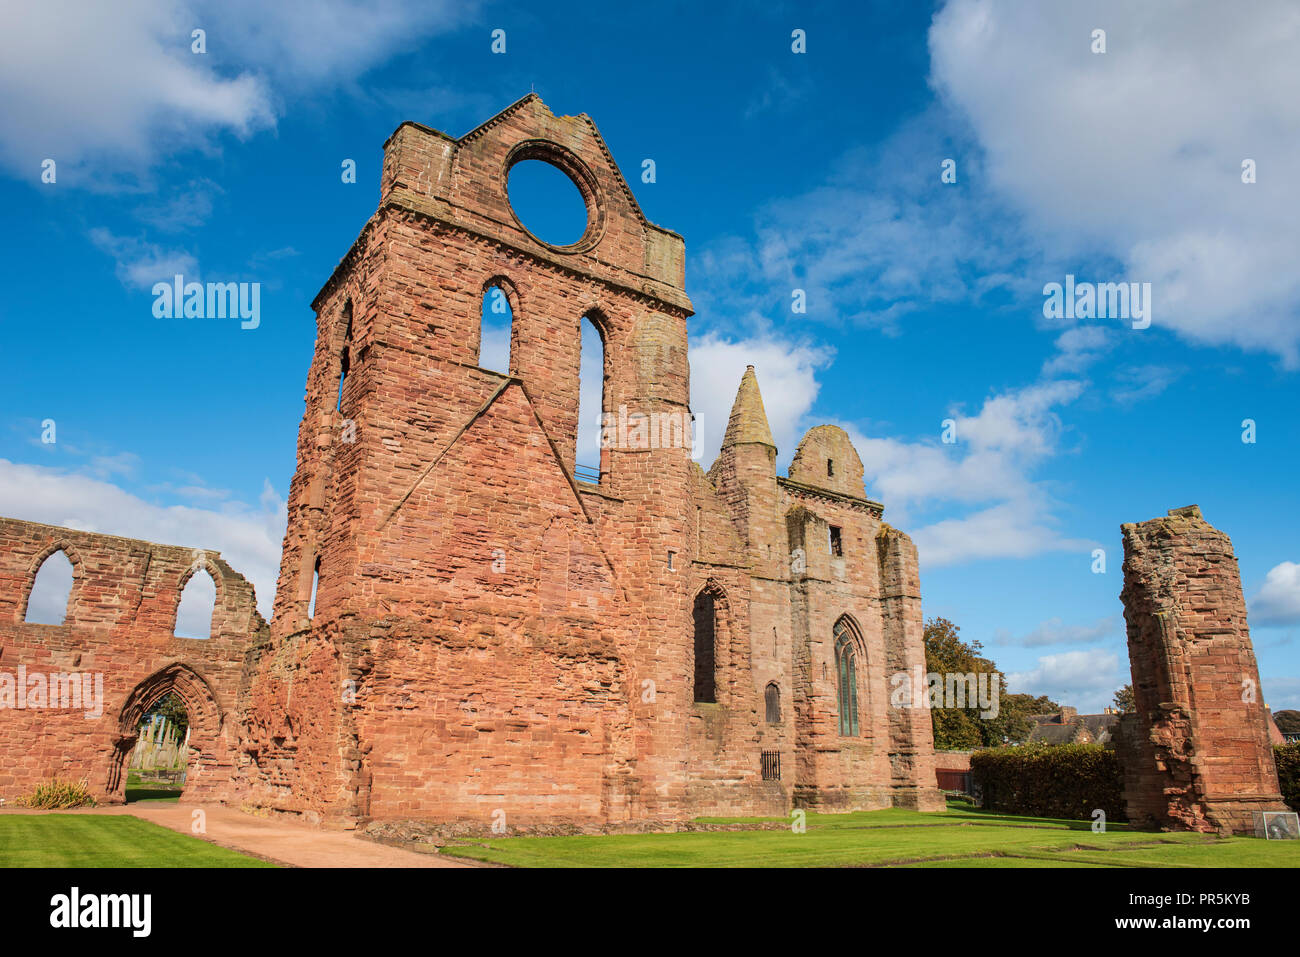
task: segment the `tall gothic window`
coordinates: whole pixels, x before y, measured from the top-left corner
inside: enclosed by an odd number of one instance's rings
[[[605,358],[604,343],[600,328],[590,316],[580,318],[580,338],[579,416],[576,443],[576,478],[598,484],[607,465],[601,440],[603,431]]]
[[[838,681],[839,733],[844,736],[858,736],[859,731],[858,716],[856,668],[856,646],[851,625],[843,617],[835,626],[835,651]]]
[[[694,649],[695,653],[694,686],[694,702],[716,703],[715,653],[716,627],[716,604],[714,595],[708,590],[698,593],[694,603]]]

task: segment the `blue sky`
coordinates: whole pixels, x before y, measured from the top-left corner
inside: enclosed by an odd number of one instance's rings
[[[845,5],[549,5],[544,12],[498,3],[277,4],[152,1],[121,9],[54,2],[6,12],[0,39],[0,205],[6,217],[0,310],[9,360],[0,388],[0,514],[219,550],[255,583],[269,611],[314,328],[309,303],[376,205],[382,141],[405,119],[460,135],[534,88],[556,114],[586,112],[596,121],[650,219],[686,237],[694,406],[704,428],[707,467],[745,364],[755,364],[784,467],[806,428],[831,421],[850,430],[867,469],[867,491],[921,548],[925,614],[950,617],[1026,689],[1094,711],[1126,680],[1119,527],[1193,502],[1235,541],[1267,700],[1276,708],[1300,707],[1300,524],[1294,507],[1300,458],[1300,237],[1299,120],[1291,53],[1300,37],[1300,14],[1287,2],[1260,2],[1249,18],[1208,3],[887,2]],[[155,318],[149,287],[179,271],[194,280],[261,282],[261,323]],[[1069,273],[1086,282],[1151,282],[1151,328],[1112,319],[1047,320],[1041,290]],[[541,192],[519,195],[543,219],[562,216]],[[357,183],[342,183],[343,160],[356,160]],[[205,29],[206,53],[191,52],[193,29]],[[807,313],[791,311],[793,289],[805,290]],[[56,182],[41,182],[44,159],[56,160]],[[45,419],[56,421],[57,442],[41,443]],[[955,160],[956,183],[941,182],[943,160]],[[1256,442],[1242,442],[1243,419],[1256,420]],[[1091,572],[1095,548],[1107,553],[1105,574]],[[806,31],[806,53],[792,52],[793,30]],[[506,53],[490,51],[495,29],[505,30]],[[954,420],[957,442],[942,443],[943,420]],[[643,160],[654,159],[656,182],[641,182]],[[1242,183],[1243,160],[1255,160],[1256,182]],[[1106,52],[1092,53],[1097,28],[1106,30]]]

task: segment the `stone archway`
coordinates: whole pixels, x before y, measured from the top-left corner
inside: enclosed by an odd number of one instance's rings
[[[183,663],[174,663],[161,669],[140,682],[127,697],[118,718],[118,729],[111,758],[106,791],[112,803],[125,802],[125,770],[136,745],[140,722],[149,709],[166,695],[175,694],[183,703],[188,714],[190,727],[188,768],[190,782],[208,775],[206,780],[196,782],[205,791],[224,752],[222,736],[224,716],[211,686],[199,673]],[[182,800],[195,789],[187,784]]]

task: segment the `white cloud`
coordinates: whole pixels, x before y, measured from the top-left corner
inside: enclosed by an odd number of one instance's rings
[[[1062,705],[1076,707],[1082,713],[1095,713],[1112,704],[1113,692],[1132,680],[1127,661],[1121,662],[1117,652],[1098,648],[1084,651],[1072,651],[1039,657],[1035,669],[1007,674],[1007,685],[1009,693],[1024,693],[1036,696],[1047,695]]]
[[[1024,647],[1036,647],[1067,644],[1089,644],[1105,640],[1122,632],[1121,619],[1117,616],[1108,616],[1088,625],[1068,625],[1059,617],[1054,617],[1042,622],[1026,635],[1016,638],[1004,630],[998,633],[996,640],[999,645],[1012,645]]]
[[[209,148],[221,133],[245,138],[273,126],[286,96],[347,85],[390,56],[412,48],[425,37],[464,23],[478,5],[438,0],[302,0],[269,4],[255,0],[140,0],[127,4],[46,0],[35,4],[6,3],[4,22],[5,54],[0,59],[0,97],[5,103],[5,122],[0,129],[0,166],[38,183],[43,158],[56,159],[60,183],[111,183],[121,174],[136,177],[177,151]],[[206,54],[192,53],[191,32],[206,30]]]
[[[1183,370],[1159,364],[1146,364],[1138,366],[1128,366],[1118,369],[1115,374],[1117,386],[1111,393],[1115,401],[1122,405],[1129,405],[1146,398],[1150,398],[1160,394],[1181,377]]]
[[[1112,257],[1124,275],[1098,277],[1152,282],[1153,326],[1168,328],[1193,341],[1275,352],[1291,367],[1300,362],[1300,233],[1294,227],[1294,210],[1300,207],[1300,180],[1289,172],[1300,149],[1300,99],[1294,96],[1294,52],[1300,40],[1300,8],[1288,0],[1259,0],[1247,13],[1214,0],[1194,0],[1176,5],[1106,0],[1088,4],[1045,4],[1037,0],[951,0],[935,15],[930,34],[931,84],[974,131],[990,184],[1044,246],[1065,254]],[[1107,29],[1108,53],[1092,54],[1090,32],[1101,24]],[[1247,157],[1257,163],[1258,183],[1242,184],[1241,165]]]
[[[1249,614],[1251,624],[1265,626],[1300,624],[1300,563],[1285,561],[1269,570],[1259,591],[1249,604]]]
[[[115,272],[119,280],[129,288],[149,289],[158,281],[169,281],[177,274],[183,275],[187,281],[199,281],[198,263],[194,256],[182,250],[165,248],[139,238],[116,235],[104,227],[90,230],[89,235],[95,246],[116,260]]]
[[[755,215],[753,239],[726,236],[702,250],[690,273],[703,279],[692,292],[701,313],[788,310],[794,288],[806,291],[807,319],[835,324],[873,325],[895,333],[909,314],[927,305],[974,302],[1012,287],[1036,295],[1042,287],[1025,279],[1024,257],[1037,257],[1039,250],[1013,239],[1018,227],[989,203],[988,190],[980,185],[979,158],[963,158],[959,168],[960,190],[939,184],[939,157],[957,155],[946,118],[934,110],[912,119],[877,147],[852,149],[837,158],[817,188],[765,204]]]
[[[789,341],[772,334],[762,334],[746,339],[732,340],[712,333],[690,343],[691,407],[695,415],[701,451],[700,464],[707,470],[720,448],[734,401],[747,365],[754,365],[773,438],[783,458],[788,460],[807,426],[803,424],[818,394],[817,371],[829,363],[833,353],[828,348]]]
[[[1044,364],[1042,372],[1044,376],[1079,373],[1105,354],[1114,344],[1114,333],[1106,326],[1076,326],[1063,332],[1054,343],[1057,353]]]
[[[0,515],[77,529],[142,539],[162,544],[197,547],[220,551],[224,559],[254,585],[263,616],[269,616],[274,594],[287,515],[284,503],[266,482],[257,507],[238,502],[225,502],[219,510],[180,505],[164,506],[150,503],[105,480],[63,469],[12,463],[0,458]]]
[[[1261,677],[1262,687],[1266,702],[1274,713],[1282,710],[1293,709],[1300,709],[1300,677],[1270,676]]]
[[[76,173],[103,174],[103,168],[85,168],[90,164],[137,167],[153,165],[162,153],[203,144],[212,133],[227,132],[243,137],[274,122],[265,80],[245,71],[222,77],[213,66],[218,57],[191,54],[190,33],[199,20],[183,3],[157,0],[132,4],[89,4],[52,0],[39,4],[6,4],[4,56],[0,61],[0,95],[6,103],[6,121],[0,134],[0,162],[17,174],[36,180],[44,157],[57,161],[61,183]]]
[[[1027,557],[1047,551],[1090,548],[1092,543],[1063,537],[1052,514],[1053,500],[1046,487],[1032,478],[1036,469],[1057,452],[1063,427],[1055,408],[1073,402],[1084,390],[1083,382],[1063,380],[1042,382],[989,397],[975,416],[953,410],[956,443],[945,445],[937,438],[910,442],[892,438],[869,438],[852,426],[847,428],[864,463],[868,492],[886,503],[892,522],[908,527],[917,513],[939,506],[985,506],[911,531],[924,565],[932,567],[979,558]]]

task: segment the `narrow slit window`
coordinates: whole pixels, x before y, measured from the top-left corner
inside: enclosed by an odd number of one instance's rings
[[[829,526],[829,543],[830,555],[842,558],[843,554],[842,531],[840,527],[834,526]]]
[[[599,484],[607,467],[607,450],[602,447],[602,441],[605,407],[605,346],[600,330],[590,317],[584,316],[580,321],[579,415],[576,439],[575,476],[580,480]]]
[[[336,410],[342,413],[342,406],[345,382],[350,369],[350,356],[353,332],[352,321],[352,307],[350,299],[346,304],[344,310],[345,328],[344,339],[340,356],[340,370]]]
[[[696,703],[716,703],[715,647],[716,627],[716,610],[714,595],[706,591],[697,595],[694,604],[694,649],[695,653],[694,682],[694,699]]]
[[[481,312],[480,343],[478,362],[480,368],[507,375],[511,374],[513,322],[513,310],[509,297],[501,285],[490,285],[484,292]]]
[[[308,619],[314,619],[316,601],[320,575],[320,558],[315,559],[311,591],[307,613]]]

